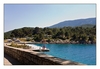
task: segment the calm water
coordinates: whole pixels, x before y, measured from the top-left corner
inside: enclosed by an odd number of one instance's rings
[[[57,57],[64,59],[67,59],[78,62],[90,65],[96,65],[96,45],[94,44],[46,44],[46,47],[50,49],[50,51],[48,52],[44,52],[44,53]],[[43,46],[43,44],[35,44],[38,46]]]

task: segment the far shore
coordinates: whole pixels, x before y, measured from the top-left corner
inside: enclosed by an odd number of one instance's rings
[[[58,40],[47,42],[47,41],[44,43],[42,41],[38,42],[34,41],[17,41],[19,42],[14,41],[10,41],[10,42],[6,40],[5,42],[4,40],[4,43],[8,43],[8,44],[13,42],[18,44],[96,44],[96,42],[88,41],[89,42],[81,41],[72,41],[62,40]]]
[[[92,42],[87,43],[83,43],[73,42],[48,42],[44,43],[45,44],[97,44],[95,43],[90,43]],[[42,42],[30,42],[32,41],[28,42],[27,41],[23,42],[18,42],[18,44],[43,44]]]

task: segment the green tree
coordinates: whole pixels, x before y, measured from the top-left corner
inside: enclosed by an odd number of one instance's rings
[[[54,33],[50,30],[48,31],[47,32],[48,35],[52,35]]]
[[[39,27],[35,27],[33,31],[33,35],[36,34],[40,34],[41,30]]]

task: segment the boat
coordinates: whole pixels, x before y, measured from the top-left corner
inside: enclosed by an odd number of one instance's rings
[[[41,52],[46,52],[50,50],[44,46],[46,45],[44,43],[42,47],[38,47],[33,50],[34,51],[41,51],[39,52],[43,51]]]
[[[43,46],[38,48],[39,49],[33,49],[33,51],[44,52],[48,52],[49,50],[49,49],[45,47],[46,41],[47,40],[42,40]]]
[[[33,51],[44,52],[48,52],[50,50],[44,46],[40,47],[36,46],[34,46]]]
[[[42,52],[48,52],[50,50],[46,48],[47,49],[33,49],[33,51]]]

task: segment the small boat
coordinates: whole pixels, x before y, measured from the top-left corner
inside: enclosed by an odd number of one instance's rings
[[[43,52],[48,52],[50,50],[48,49],[35,49],[32,51]]]
[[[49,50],[49,49],[45,47],[45,42],[47,41],[44,40],[42,41],[43,45],[44,46],[35,48],[34,47],[33,51],[42,52],[48,52]]]
[[[39,49],[33,49],[33,51],[44,52],[48,52],[50,50],[44,46],[42,47],[37,48]]]

